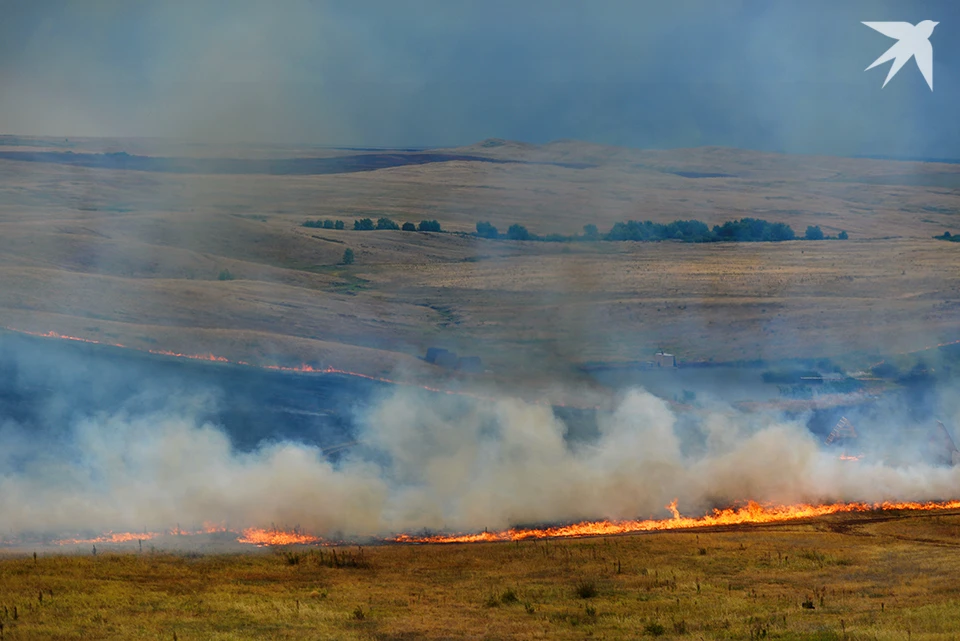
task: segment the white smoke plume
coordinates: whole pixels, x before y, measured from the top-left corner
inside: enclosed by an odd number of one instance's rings
[[[222,429],[197,421],[203,399],[136,416],[128,411],[80,418],[55,443],[38,443],[11,422],[0,427],[4,449],[0,455],[0,534],[162,529],[213,522],[235,527],[299,526],[315,534],[330,536],[380,536],[403,531],[500,529],[514,525],[596,519],[628,519],[667,516],[664,506],[675,498],[684,514],[693,515],[748,499],[781,503],[836,501],[929,500],[960,497],[960,469],[919,463],[894,467],[879,458],[852,464],[825,450],[803,424],[719,408],[702,412],[692,420],[675,414],[665,401],[639,389],[626,393],[613,413],[600,417],[598,438],[576,443],[565,437],[566,427],[547,407],[507,398],[492,403],[399,390],[377,402],[361,417],[361,444],[334,465],[315,447],[289,442],[266,444],[249,453],[236,452]]]

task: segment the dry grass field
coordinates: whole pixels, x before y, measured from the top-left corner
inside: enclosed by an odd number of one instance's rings
[[[960,515],[911,513],[876,520],[863,516],[742,529],[495,544],[353,547],[335,549],[286,548],[243,554],[166,553],[161,551],[48,554],[0,557],[0,619],[3,639],[417,639],[627,639],[644,638],[699,639],[954,640],[960,627],[960,558],[957,554]]]
[[[397,371],[427,379],[447,375],[415,358],[433,344],[483,356],[496,381],[578,380],[576,363],[645,360],[660,346],[691,362],[848,355],[853,365],[867,364],[870,357],[960,339],[960,245],[930,238],[960,222],[960,165],[791,156],[717,148],[645,152],[564,141],[540,147],[490,140],[450,152],[513,162],[451,161],[327,175],[202,175],[91,168],[0,159],[0,326],[66,334],[139,348],[215,354],[253,362],[316,362],[378,375]],[[816,223],[828,234],[849,231],[849,241],[693,245],[677,243],[526,243],[483,240],[459,234],[336,231],[301,227],[308,218],[353,219],[383,215],[402,221],[438,219],[446,230],[470,233],[478,220],[489,220],[503,229],[517,221],[537,233],[576,233],[589,222],[606,231],[616,221],[700,219],[710,224],[748,216],[789,223],[798,233]],[[68,148],[72,151],[271,158],[345,155],[334,150],[180,147],[147,141],[55,141],[7,139],[5,149]],[[355,265],[338,265],[346,247],[356,252]],[[217,279],[227,269],[234,280]]]

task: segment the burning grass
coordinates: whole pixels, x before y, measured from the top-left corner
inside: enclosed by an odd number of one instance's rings
[[[632,638],[663,635],[668,638],[891,639],[948,639],[960,625],[960,588],[954,579],[960,568],[956,545],[960,514],[915,512],[884,515],[851,513],[748,530],[736,529],[566,540],[532,540],[472,545],[341,547],[336,557],[358,563],[333,563],[333,550],[282,547],[245,554],[219,555],[152,553],[17,556],[0,559],[0,616],[6,638],[116,638],[428,639],[460,637],[511,638]]]

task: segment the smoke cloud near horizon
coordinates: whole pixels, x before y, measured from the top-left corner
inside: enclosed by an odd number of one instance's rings
[[[488,402],[397,388],[375,400],[357,415],[359,445],[335,462],[326,459],[319,447],[288,440],[266,440],[250,451],[237,451],[225,429],[204,420],[213,396],[174,396],[164,407],[135,411],[136,402],[117,409],[74,416],[59,434],[42,436],[8,419],[0,427],[0,534],[4,536],[82,532],[166,530],[212,523],[232,527],[300,527],[311,533],[331,537],[384,536],[400,532],[496,530],[512,526],[603,519],[663,518],[666,504],[675,499],[684,515],[695,516],[745,500],[777,503],[952,499],[960,496],[960,468],[933,464],[920,456],[920,445],[891,415],[887,433],[878,428],[868,456],[856,463],[842,461],[801,423],[761,414],[744,414],[718,403],[691,413],[676,413],[665,401],[639,388],[624,393],[613,411],[599,416],[597,437],[572,442],[566,425],[548,407],[509,398]]]
[[[572,2],[564,4],[420,1],[409,3],[288,0],[280,7],[245,1],[140,3],[45,0],[3,4],[0,26],[0,133],[56,136],[150,136],[223,142],[284,142],[374,146],[454,146],[494,137],[541,143],[566,137],[625,146],[663,148],[717,145],[798,153],[956,158],[960,133],[954,116],[957,94],[956,3],[936,0],[906,4],[892,0],[740,2]],[[882,92],[883,70],[863,71],[891,42],[862,25],[861,21],[920,21],[926,18],[941,22],[934,34],[936,92],[930,92],[912,62]]]

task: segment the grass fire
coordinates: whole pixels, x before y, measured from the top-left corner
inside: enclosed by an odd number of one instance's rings
[[[57,2],[3,3],[0,33],[0,641],[36,639],[297,640],[591,639],[937,641],[960,637],[960,259],[960,134],[955,113],[960,45],[948,33],[958,8],[946,0],[927,0],[928,16],[863,17],[851,3],[744,2],[485,3],[295,2]],[[919,64],[892,63],[885,82],[869,63],[909,30]]]

